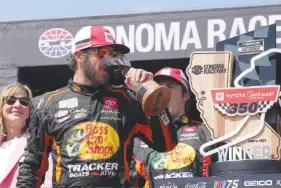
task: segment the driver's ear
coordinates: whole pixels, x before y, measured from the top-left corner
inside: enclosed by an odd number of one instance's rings
[[[189,100],[190,98],[190,92],[188,91],[184,93],[183,98],[185,102]]]
[[[80,51],[78,51],[74,53],[75,58],[77,62],[79,65],[80,67],[81,63],[83,63],[85,60],[85,54]]]

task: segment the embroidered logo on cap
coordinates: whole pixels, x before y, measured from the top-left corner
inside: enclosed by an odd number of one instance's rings
[[[106,32],[104,32],[105,40],[105,41],[110,43],[114,43],[114,39],[112,35],[110,33]]]

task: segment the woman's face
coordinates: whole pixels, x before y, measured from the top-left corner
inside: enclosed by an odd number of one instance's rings
[[[22,89],[21,89],[18,91],[13,93],[9,98],[5,99],[5,102],[3,108],[3,117],[5,125],[6,126],[11,126],[16,124],[19,125],[20,123],[20,127],[18,128],[22,128],[25,126],[25,122],[29,117],[29,108],[30,100],[27,95],[26,91]]]

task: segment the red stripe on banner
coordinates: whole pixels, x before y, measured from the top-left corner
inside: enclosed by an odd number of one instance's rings
[[[248,103],[264,101],[276,102],[279,94],[280,86],[276,85],[277,86],[266,86],[238,88],[223,88],[215,89],[211,90],[212,99],[214,104],[229,103]]]

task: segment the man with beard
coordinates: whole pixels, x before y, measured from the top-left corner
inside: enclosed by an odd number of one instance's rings
[[[70,66],[74,71],[74,77],[69,82],[67,86],[56,91],[47,93],[33,100],[30,123],[30,136],[20,167],[17,188],[28,188],[39,187],[43,181],[45,173],[48,168],[47,154],[51,153],[54,165],[53,176],[53,188],[73,188],[112,187],[116,188],[123,187],[129,187],[130,177],[130,166],[132,155],[134,137],[138,137],[155,150],[163,152],[172,150],[177,145],[176,130],[172,125],[168,109],[162,112],[160,116],[152,116],[147,118],[143,112],[140,103],[136,101],[134,93],[141,84],[148,80],[153,79],[153,74],[140,69],[130,68],[125,77],[126,86],[113,86],[108,84],[110,63],[115,60],[122,63],[126,62],[123,54],[129,53],[129,48],[115,42],[109,31],[100,26],[87,26],[78,31],[72,44],[72,58]]]
[[[160,181],[164,179],[196,177],[208,176],[208,166],[211,161],[210,157],[204,157],[199,153],[199,149],[202,144],[211,140],[211,136],[210,132],[205,125],[199,122],[190,121],[187,115],[188,113],[189,107],[188,103],[190,99],[190,93],[187,79],[184,73],[179,69],[167,67],[160,70],[155,74],[154,79],[158,84],[167,86],[170,88],[172,96],[171,100],[168,106],[173,122],[173,123],[177,130],[177,135],[179,142],[173,150],[168,152],[158,152],[148,146],[140,138],[135,138],[134,155],[134,160],[131,167],[133,169],[131,174],[132,178],[132,183],[137,187],[154,187],[155,181]]]

